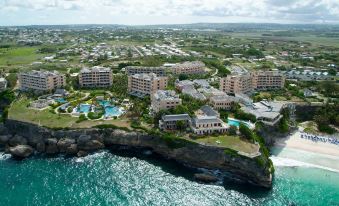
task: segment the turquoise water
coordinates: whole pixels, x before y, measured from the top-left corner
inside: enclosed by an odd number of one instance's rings
[[[68,101],[63,98],[58,98],[54,100],[57,101],[57,102],[62,104],[67,103],[67,102]]]
[[[277,167],[273,188],[269,191],[227,183],[221,186],[200,184],[192,180],[193,170],[185,168],[171,161],[161,159],[154,156],[139,155],[135,154],[138,158],[130,154],[112,154],[108,152],[100,152],[84,158],[65,158],[61,157],[51,158],[32,158],[19,162],[4,158],[0,154],[0,205],[138,205],[237,205],[339,205],[339,174],[319,169],[296,167]]]
[[[105,117],[112,117],[121,115],[121,113],[118,107],[112,106],[106,106],[105,109]]]
[[[86,114],[90,112],[91,105],[87,104],[80,104],[78,107],[77,112],[84,113]]]
[[[106,107],[104,106],[110,106],[110,104],[111,106],[110,101],[106,100],[99,100],[98,102],[100,106]]]
[[[240,121],[241,120],[232,119],[228,119],[228,122],[226,122],[230,125],[238,127],[240,126],[240,122],[244,123],[246,126],[249,126],[248,123]]]

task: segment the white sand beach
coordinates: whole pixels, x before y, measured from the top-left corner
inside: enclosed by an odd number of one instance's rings
[[[327,142],[325,143],[320,141],[316,142],[306,139],[304,139],[300,137],[301,133],[300,131],[296,131],[296,132],[289,136],[288,138],[280,139],[276,142],[276,146],[278,146],[297,149],[311,152],[320,154],[336,156],[339,157],[339,145],[337,145],[331,144]]]

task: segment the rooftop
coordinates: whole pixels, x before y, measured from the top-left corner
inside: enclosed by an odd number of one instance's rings
[[[205,105],[201,107],[200,110],[207,116],[213,116],[215,117],[219,115],[220,114],[211,107],[212,106]]]
[[[112,70],[109,68],[99,66],[95,66],[91,68],[85,68],[81,69],[80,73],[84,73],[97,72],[109,72]]]
[[[241,109],[248,113],[250,113],[256,116],[256,118],[264,117],[265,118],[273,119],[280,115],[280,112],[284,105],[284,103],[278,102],[273,102],[263,101],[259,101],[261,102],[254,103],[250,106],[245,106]]]
[[[159,90],[154,94],[154,98],[157,100],[164,100],[162,99],[170,100],[179,99],[179,95],[176,94],[175,91],[171,90]]]
[[[165,121],[176,121],[185,120],[189,120],[191,119],[189,115],[187,114],[178,114],[176,115],[166,115],[162,116],[162,120]]]

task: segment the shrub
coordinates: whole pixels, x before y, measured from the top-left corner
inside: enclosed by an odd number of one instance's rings
[[[240,123],[239,130],[242,135],[243,136],[247,139],[251,141],[255,140],[254,139],[254,135],[253,133],[245,124],[241,123]]]
[[[83,114],[82,113],[79,117],[79,119],[75,122],[78,123],[88,120],[86,116]]]
[[[72,112],[74,108],[70,106],[70,107],[67,108],[67,112],[69,113],[73,113]]]
[[[237,133],[237,127],[233,125],[231,125],[228,131],[228,134],[231,135],[236,135]]]

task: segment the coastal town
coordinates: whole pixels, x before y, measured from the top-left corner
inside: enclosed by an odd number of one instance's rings
[[[83,36],[78,30],[54,28],[43,29],[14,27],[0,29],[0,60],[1,120],[6,124],[15,121],[27,123],[54,130],[83,129],[113,129],[159,136],[171,146],[194,144],[222,149],[228,156],[253,159],[258,166],[264,167],[265,174],[272,174],[274,170],[267,147],[279,141],[276,137],[284,138],[297,131],[312,135],[329,137],[333,145],[339,144],[338,139],[338,63],[339,48],[328,45],[321,46],[323,53],[318,52],[319,47],[303,41],[277,41],[273,39],[248,39],[218,32],[169,29],[130,29],[122,28],[90,27]],[[3,134],[0,139],[5,151],[20,158],[32,155],[36,152],[44,152],[50,155],[61,153],[69,155],[84,156],[95,150],[104,148],[104,143],[96,140],[85,147],[76,146],[73,140],[51,138],[38,143],[29,143],[17,134],[13,136]],[[68,149],[58,148],[66,141],[70,141]],[[20,56],[15,58],[10,55]]]

